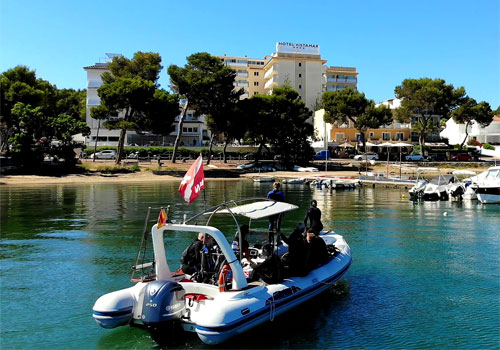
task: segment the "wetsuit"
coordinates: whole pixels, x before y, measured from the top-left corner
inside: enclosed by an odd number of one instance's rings
[[[310,225],[309,227],[315,230],[315,234],[318,235],[321,231],[323,229],[323,225],[321,221],[321,210],[316,207],[311,207],[307,212],[304,221],[304,223],[307,228],[307,224],[308,218],[310,221]]]

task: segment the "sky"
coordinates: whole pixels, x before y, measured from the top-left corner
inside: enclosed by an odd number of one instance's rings
[[[494,110],[500,105],[500,12],[498,0],[430,0],[408,1],[401,0],[259,1],[242,1],[100,0],[0,0],[0,71],[3,72],[18,65],[24,65],[37,72],[37,76],[61,88],[86,89],[86,73],[82,67],[105,61],[106,53],[119,53],[131,58],[136,51],[160,53],[163,67],[159,82],[163,88],[168,89],[169,83],[167,69],[170,64],[185,66],[187,56],[197,52],[208,52],[213,55],[247,56],[251,58],[262,58],[276,51],[276,42],[319,44],[322,58],[328,60],[327,65],[353,67],[358,70],[358,90],[377,103],[394,97],[394,88],[408,78],[440,78],[456,87],[464,86],[467,94],[478,101],[487,101]]]

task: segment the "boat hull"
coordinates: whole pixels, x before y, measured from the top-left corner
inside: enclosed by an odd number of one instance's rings
[[[481,203],[487,204],[491,204],[500,203],[500,187],[486,187],[479,186],[476,191],[478,199],[482,202]]]
[[[250,312],[242,317],[240,309],[230,311],[226,309],[224,312],[229,315],[234,314],[240,316],[225,323],[202,324],[200,323],[195,326],[195,330],[201,340],[207,344],[214,345],[222,343],[237,335],[249,330],[261,324],[271,320],[277,316],[296,307],[328,289],[343,276],[350,266],[352,260],[349,256],[344,265],[333,274],[323,279],[319,279],[321,275],[332,268],[334,264],[329,263],[312,272],[307,277],[291,278],[281,284],[268,286],[261,293],[260,297],[261,303],[253,306],[249,307]],[[305,286],[301,289],[299,286]],[[283,295],[287,295],[284,297],[279,297]],[[252,310],[255,306],[256,310]]]

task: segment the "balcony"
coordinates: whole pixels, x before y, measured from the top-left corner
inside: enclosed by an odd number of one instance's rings
[[[249,75],[248,72],[237,72],[236,77],[248,78]]]
[[[273,80],[275,79],[269,79],[271,80],[267,81],[264,87],[266,89],[272,89],[277,86],[278,86],[278,82],[276,81]]]
[[[277,74],[278,74],[278,73],[274,66],[266,72],[264,76],[264,79],[267,79],[272,77]]]
[[[103,82],[101,81],[88,81],[88,83],[87,88],[90,89],[96,89],[103,85]]]
[[[236,87],[249,87],[249,82],[247,81],[237,81],[232,84]]]

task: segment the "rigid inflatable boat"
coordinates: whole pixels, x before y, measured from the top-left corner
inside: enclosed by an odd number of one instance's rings
[[[209,224],[215,214],[230,215],[241,237],[239,219],[249,219],[249,224],[254,220],[284,213],[299,207],[288,203],[255,198],[224,203],[200,213],[181,223],[173,223],[166,220],[165,224],[156,224],[144,234],[143,241],[152,241],[153,261],[140,263],[139,254],[134,269],[144,271],[141,277],[132,279],[136,284],[130,287],[103,295],[94,303],[93,316],[99,325],[105,328],[112,328],[128,325],[144,327],[149,330],[155,341],[162,342],[171,337],[181,337],[183,331],[195,332],[205,344],[219,344],[283,313],[314,297],[329,288],[347,272],[352,260],[350,248],[343,238],[331,231],[322,232],[318,235],[326,244],[328,251],[328,261],[299,277],[289,275],[272,284],[252,276],[253,269],[245,258],[238,260],[242,253],[234,250],[221,230]],[[202,278],[173,271],[167,263],[167,251],[164,239],[170,235],[187,234],[191,236],[201,232],[210,235],[215,241],[216,251],[210,259],[223,263],[212,264],[213,271],[205,271]],[[251,259],[258,264],[270,257],[261,244],[249,247]],[[274,237],[272,253],[282,261],[288,250],[287,245]],[[197,224],[199,220],[207,221],[202,225]]]

